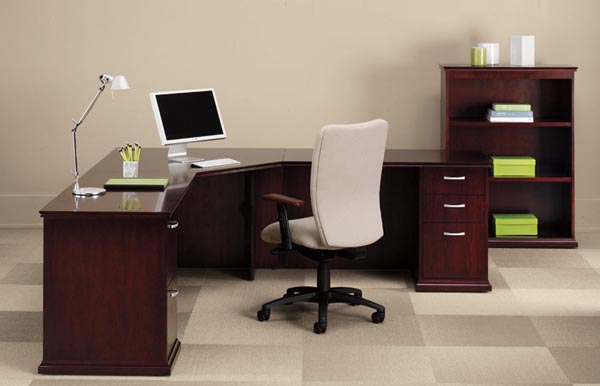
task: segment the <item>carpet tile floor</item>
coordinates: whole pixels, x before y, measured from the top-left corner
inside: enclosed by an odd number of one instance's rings
[[[318,312],[313,304],[292,305],[273,310],[269,322],[260,323],[254,318],[261,303],[281,295],[285,288],[296,285],[313,285],[316,276],[313,270],[258,270],[256,280],[252,282],[241,279],[239,273],[219,270],[183,269],[178,270],[178,336],[183,344],[170,377],[50,376],[36,374],[42,355],[42,332],[43,246],[41,229],[0,229],[0,386],[87,386],[114,385],[137,386],[221,386],[280,385],[284,386],[435,385],[547,385],[600,386],[600,232],[578,232],[580,248],[571,250],[547,249],[489,249],[489,275],[494,291],[483,294],[457,293],[415,293],[413,281],[406,272],[350,270],[332,272],[332,285],[362,287],[365,297],[386,305],[386,320],[381,326],[370,323],[370,312],[367,308],[331,305],[327,334],[317,335],[311,331]]]

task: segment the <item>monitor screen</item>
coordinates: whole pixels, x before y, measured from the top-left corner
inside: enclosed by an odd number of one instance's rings
[[[200,90],[187,90],[160,92],[155,92],[150,94],[153,109],[161,140],[163,145],[220,139],[226,137],[214,91],[213,89],[204,89]]]

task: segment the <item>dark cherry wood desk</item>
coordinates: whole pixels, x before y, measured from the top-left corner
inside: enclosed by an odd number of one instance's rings
[[[264,193],[279,192],[309,201],[310,162],[312,149],[191,149],[191,155],[207,158],[231,157],[242,162],[238,165],[212,169],[199,169],[167,162],[167,149],[144,149],[140,164],[139,177],[170,177],[170,183],[166,190],[158,192],[110,192],[98,198],[76,198],[68,187],[40,211],[44,221],[44,331],[43,360],[38,369],[42,374],[168,375],[180,345],[176,332],[177,290],[176,267],[217,267],[245,269],[252,280],[256,268],[277,267],[277,258],[269,253],[271,247],[260,240],[260,230],[277,218],[275,206],[261,199]],[[435,150],[387,150],[381,184],[381,205],[385,236],[369,248],[369,258],[358,262],[334,261],[332,267],[392,269],[410,269],[415,274],[417,291],[490,291],[491,287],[487,278],[487,216],[488,158],[476,153],[451,153]],[[81,186],[102,186],[109,177],[120,176],[122,160],[114,150],[81,178]],[[290,255],[285,265],[289,267],[309,267],[311,261]],[[290,218],[312,215],[310,205],[300,208],[290,208]]]

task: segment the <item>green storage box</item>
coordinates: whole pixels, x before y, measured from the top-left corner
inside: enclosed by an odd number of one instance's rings
[[[493,168],[492,169],[493,177],[512,177],[531,178],[535,177],[535,171],[536,159],[530,156],[491,156]]]
[[[532,214],[492,214],[495,233],[496,237],[533,236],[538,236],[538,220],[536,216]]]

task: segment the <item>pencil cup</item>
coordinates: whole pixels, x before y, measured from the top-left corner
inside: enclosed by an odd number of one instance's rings
[[[124,161],[123,164],[123,177],[126,178],[137,178],[138,176],[139,165],[139,161]]]

